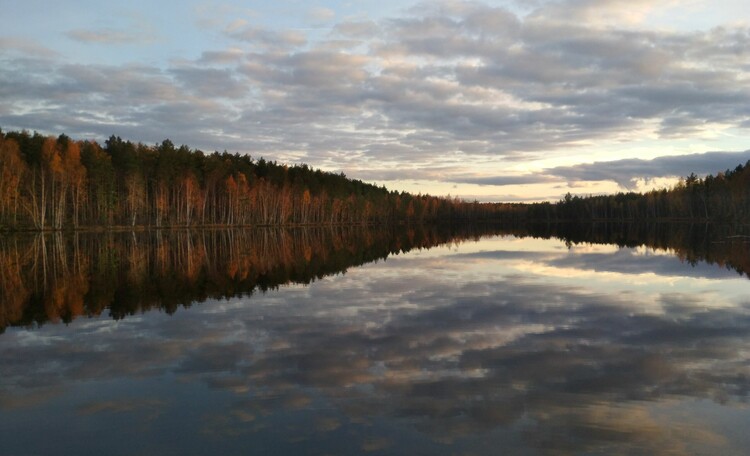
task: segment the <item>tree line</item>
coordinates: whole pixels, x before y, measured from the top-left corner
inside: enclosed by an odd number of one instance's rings
[[[703,178],[691,173],[672,188],[639,193],[632,192],[609,195],[574,196],[569,193],[558,202],[530,203],[482,203],[454,198],[390,191],[383,187],[348,178],[342,173],[326,172],[303,165],[290,166],[247,155],[214,152],[209,154],[183,146],[176,147],[169,139],[154,145],[130,142],[113,135],[101,145],[94,141],[76,141],[63,134],[57,137],[24,131],[4,132],[0,131],[0,230],[56,230],[110,227],[268,226],[413,223],[444,221],[473,221],[516,222],[679,220],[731,222],[750,219],[750,163]]]
[[[734,169],[701,178],[693,173],[682,179],[672,189],[660,189],[642,193],[628,192],[611,195],[581,196],[574,196],[569,193],[557,203],[540,203],[523,206],[519,209],[525,219],[540,221],[601,221],[605,220],[622,221],[653,220],[672,221],[686,220],[695,221],[730,222],[750,220],[750,160],[745,164],[740,164]]]
[[[503,210],[503,204],[483,204],[451,198],[392,191],[335,173],[326,172],[303,165],[289,166],[245,155],[215,152],[209,154],[183,146],[176,147],[169,139],[154,145],[134,143],[113,135],[101,145],[94,141],[74,140],[64,134],[56,137],[22,131],[0,132],[0,229],[58,230],[97,227],[256,226],[362,224],[492,218]]]

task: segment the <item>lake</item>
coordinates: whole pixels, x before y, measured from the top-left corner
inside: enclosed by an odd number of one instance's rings
[[[744,455],[750,450],[750,239],[742,227],[589,225],[553,227],[418,227],[371,230],[360,228],[176,231],[68,235],[2,236],[0,243],[0,454],[13,455],[392,454],[669,454]]]

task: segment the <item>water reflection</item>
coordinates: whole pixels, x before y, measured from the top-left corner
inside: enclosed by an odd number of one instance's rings
[[[0,365],[4,366],[0,394],[0,436],[9,453],[56,454],[62,447],[74,452],[104,450],[110,454],[248,454],[498,454],[711,454],[745,454],[750,442],[745,431],[750,423],[750,317],[749,280],[723,268],[690,265],[668,251],[558,241],[537,233],[537,238],[505,236],[411,252],[317,280],[309,286],[287,286],[270,293],[216,300],[170,316],[156,311],[119,320],[104,318],[78,319],[71,326],[48,325],[32,330],[8,327],[0,339]],[[38,440],[38,424],[65,417],[71,428],[48,428],[49,439]],[[719,242],[708,242],[709,248],[724,249]],[[745,245],[730,238],[734,250]]]
[[[10,325],[42,324],[46,322],[69,322],[81,315],[96,316],[106,310],[116,319],[152,309],[161,309],[169,313],[210,298],[225,298],[271,289],[290,283],[307,284],[328,275],[346,271],[350,267],[386,258],[391,254],[474,238],[491,232],[489,228],[432,226],[400,229],[368,229],[361,227],[338,227],[285,230],[272,229],[242,230],[167,231],[64,235],[59,233],[33,236],[10,236],[0,239],[0,330]]]
[[[643,246],[672,253],[685,262],[693,266],[703,263],[720,266],[746,276],[750,276],[750,226],[701,223],[625,223],[601,222],[584,224],[571,224],[534,225],[503,229],[504,233],[511,233],[521,236],[530,236],[561,239],[569,246],[573,244],[605,244],[623,247],[636,247]]]

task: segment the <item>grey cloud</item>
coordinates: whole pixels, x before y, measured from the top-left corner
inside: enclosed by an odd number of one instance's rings
[[[513,185],[519,185],[545,183],[558,181],[558,179],[552,176],[548,176],[540,174],[531,174],[527,175],[505,176],[475,177],[464,177],[458,176],[449,178],[447,181],[459,183],[467,183],[481,185],[492,185],[496,186]]]
[[[712,87],[696,88],[693,83],[677,83],[668,85],[646,86],[630,88],[621,88],[616,94],[626,99],[635,99],[643,103],[647,102],[672,107],[672,110],[687,111],[693,114],[704,114],[704,110],[714,112],[717,116],[711,120],[724,121],[723,115],[732,115],[715,108],[722,105],[732,105],[738,102],[746,103],[750,97],[743,90],[731,88]],[[695,116],[697,120],[708,120],[708,116]]]
[[[65,132],[74,136],[105,138],[112,134],[147,142],[157,142],[169,137],[178,143],[207,148],[221,146],[222,141],[215,141],[205,131],[220,131],[230,124],[230,119],[236,112],[213,96],[236,97],[244,87],[231,77],[235,76],[223,70],[177,68],[168,73],[152,67],[127,66],[59,65],[53,62],[17,62],[16,67],[6,67],[4,76],[9,79],[7,100],[12,103],[22,103],[26,100],[35,99],[35,110],[31,112],[6,111],[0,118],[3,128],[8,125],[55,134]],[[41,73],[42,68],[46,77],[27,76]]]
[[[256,54],[249,56],[249,62],[241,68],[244,73],[261,83],[272,85],[296,85],[307,89],[311,88],[336,87],[343,84],[363,82],[369,76],[363,67],[368,61],[367,57],[338,52],[312,50],[290,54]]]
[[[242,28],[227,30],[226,33],[231,38],[241,41],[258,44],[272,49],[301,46],[307,43],[307,39],[303,33],[294,30],[278,31],[252,26],[247,26]]]
[[[477,5],[476,9],[461,17],[439,14],[443,11],[430,13],[430,9],[413,17],[392,19],[387,24],[386,34],[391,38],[377,44],[375,48],[378,54],[385,56],[394,55],[406,55],[432,57],[437,59],[453,57],[457,58],[476,57],[502,58],[508,54],[507,47],[519,41],[520,22],[511,14],[502,9],[491,9]]]
[[[244,56],[244,52],[240,49],[229,49],[222,51],[206,51],[202,52],[201,56],[197,63],[202,64],[227,64],[238,63]]]
[[[626,188],[631,188],[636,179],[651,179],[661,177],[685,177],[692,173],[699,175],[711,174],[715,175],[728,169],[733,170],[737,165],[744,164],[750,159],[750,151],[744,152],[710,152],[702,154],[697,154],[659,157],[651,160],[637,159],[630,159],[562,167],[552,168],[545,170],[545,174],[572,181],[614,181]]]
[[[192,67],[184,67],[170,70],[178,81],[182,83],[185,88],[196,95],[210,99],[215,98],[242,98],[249,89],[244,82],[236,78],[235,74],[229,70],[209,69]]]
[[[124,30],[112,29],[87,30],[83,29],[76,29],[65,33],[69,38],[80,42],[92,44],[119,44],[143,44],[153,42],[155,38],[151,36]]]
[[[745,165],[750,159],[750,151],[742,152],[709,152],[705,153],[673,156],[663,156],[648,160],[644,159],[628,159],[549,168],[533,174],[510,176],[478,176],[469,174],[449,176],[445,179],[450,182],[498,186],[508,186],[559,182],[566,181],[570,187],[582,182],[605,181],[614,182],[626,189],[632,189],[639,180],[649,181],[659,178],[683,178],[693,173],[699,176],[712,175],[735,169],[739,165]]]

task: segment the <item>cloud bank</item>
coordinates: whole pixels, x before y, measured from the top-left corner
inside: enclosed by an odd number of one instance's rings
[[[583,181],[612,181],[624,188],[633,188],[639,180],[649,180],[665,177],[685,178],[692,173],[702,177],[709,174],[716,175],[735,168],[739,165],[745,165],[750,159],[750,150],[743,152],[713,152],[674,156],[664,156],[653,159],[628,159],[557,167],[546,169],[538,173],[513,176],[497,176],[489,177],[459,176],[451,178],[451,182],[498,186],[564,182],[573,184]]]

